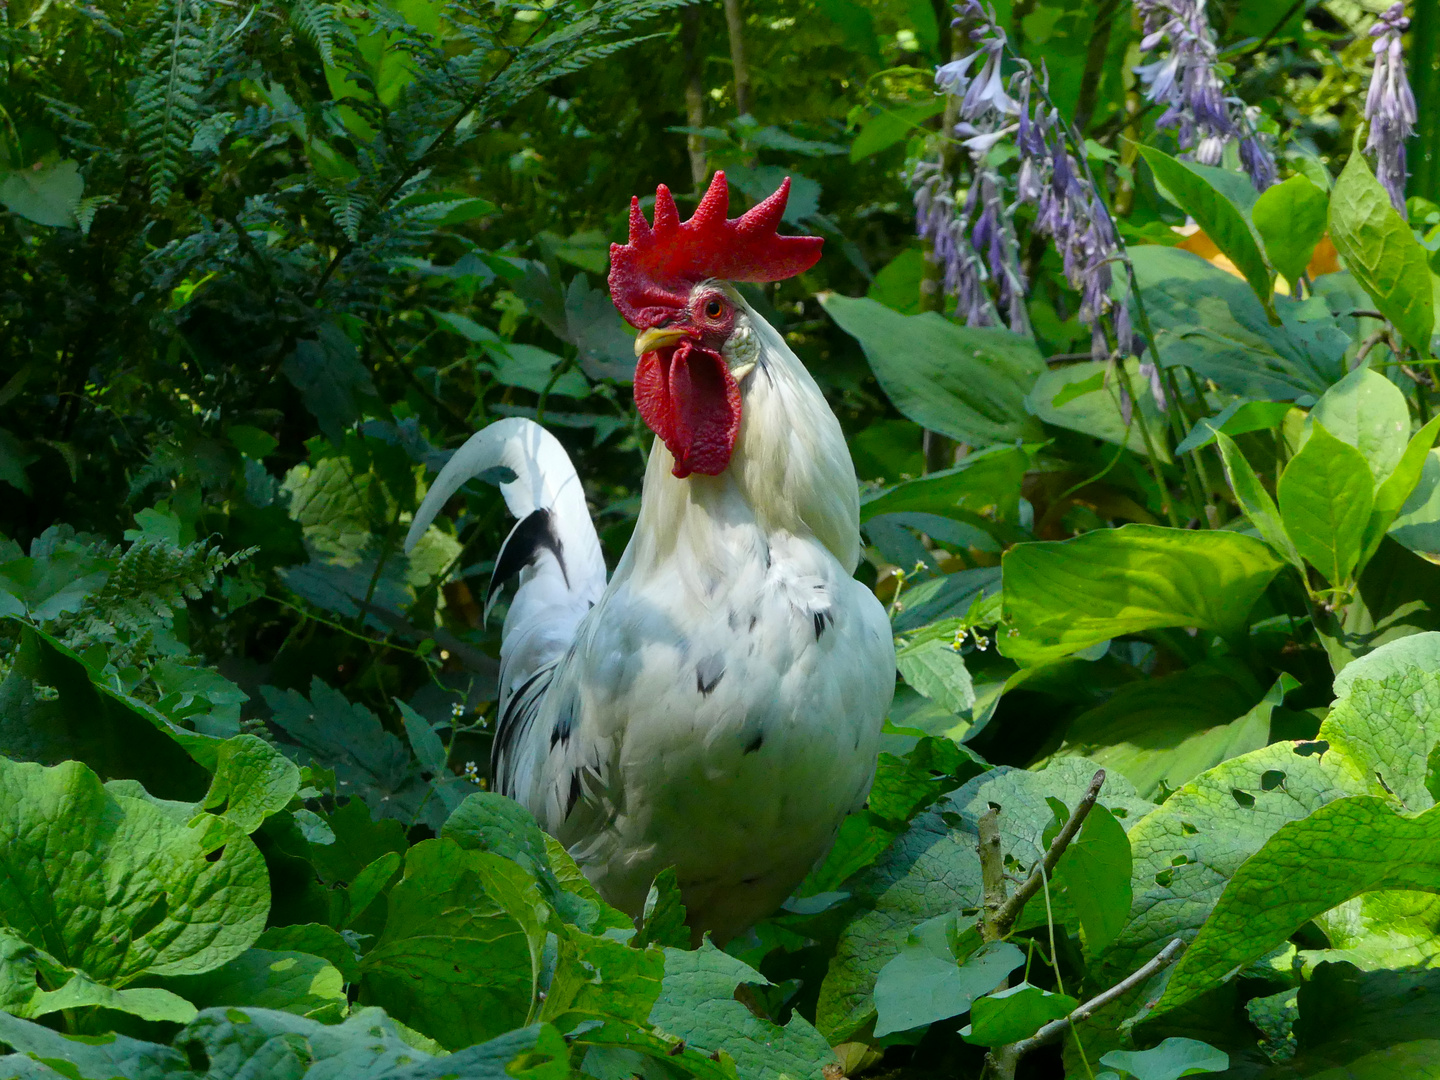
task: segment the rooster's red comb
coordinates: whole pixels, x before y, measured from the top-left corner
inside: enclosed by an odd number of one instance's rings
[[[612,299],[623,318],[640,329],[656,326],[684,307],[690,286],[707,278],[752,282],[769,282],[791,277],[813,266],[820,259],[821,237],[782,236],[775,232],[786,206],[790,185],[788,176],[776,191],[739,218],[727,220],[728,189],[723,172],[718,170],[690,220],[681,224],[672,194],[665,185],[657,186],[653,227],[645,220],[637,198],[632,198],[627,245],[611,244],[609,282]]]

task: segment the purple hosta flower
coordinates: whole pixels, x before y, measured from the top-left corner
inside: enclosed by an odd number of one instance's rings
[[[1409,25],[1402,2],[1398,2],[1380,16],[1370,33],[1375,39],[1372,49],[1375,60],[1364,114],[1371,127],[1365,150],[1376,155],[1376,176],[1390,195],[1392,203],[1402,216],[1406,214],[1404,191],[1407,177],[1405,141],[1413,132],[1417,116],[1415,100],[1406,75],[1401,37]]]
[[[992,326],[998,321],[986,290],[982,265],[967,236],[969,222],[974,212],[973,197],[968,197],[964,208],[958,213],[950,189],[950,181],[938,162],[920,162],[914,168],[909,179],[916,187],[914,198],[917,222],[917,235],[931,243],[930,257],[941,270],[943,293],[957,297],[956,313],[969,325]]]
[[[1136,7],[1143,17],[1145,34],[1140,47],[1148,53],[1168,44],[1167,55],[1134,69],[1145,86],[1147,99],[1167,106],[1155,126],[1175,129],[1179,147],[1201,164],[1219,165],[1226,145],[1242,136],[1216,69],[1218,54],[1205,11],[1205,0],[1136,0]],[[1256,188],[1262,190],[1274,183],[1277,171],[1268,149],[1253,132],[1245,136],[1240,147],[1242,161]]]

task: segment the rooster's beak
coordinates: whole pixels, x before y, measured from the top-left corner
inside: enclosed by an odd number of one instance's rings
[[[640,357],[645,354],[673,344],[689,336],[689,331],[683,328],[671,327],[654,327],[642,331],[636,338],[634,346],[635,356]]]

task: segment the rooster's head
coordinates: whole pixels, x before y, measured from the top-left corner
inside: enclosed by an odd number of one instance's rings
[[[738,295],[726,282],[770,282],[790,277],[812,267],[820,258],[821,238],[781,236],[776,231],[787,202],[790,180],[741,217],[727,220],[728,190],[723,172],[717,172],[691,218],[682,224],[668,187],[657,187],[653,226],[646,221],[637,198],[632,199],[628,244],[612,244],[609,284],[613,301],[623,317],[637,328],[635,398],[642,417],[675,458],[674,475],[681,478],[693,473],[717,475],[728,467],[740,428],[743,379],[756,365],[752,338],[741,349],[735,332],[748,326],[748,317],[740,308]]]

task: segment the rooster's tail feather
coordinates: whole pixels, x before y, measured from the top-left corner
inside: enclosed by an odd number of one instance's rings
[[[487,617],[501,587],[517,576],[520,582],[507,614],[502,641],[500,701],[502,713],[510,695],[539,669],[569,648],[579,621],[605,590],[606,572],[599,541],[589,515],[580,481],[564,448],[548,431],[526,418],[509,418],[493,423],[470,438],[443,467],[416,514],[406,539],[406,551],[411,550],[447,500],[467,481],[480,476],[497,483],[516,522],[497,555],[484,609]]]

